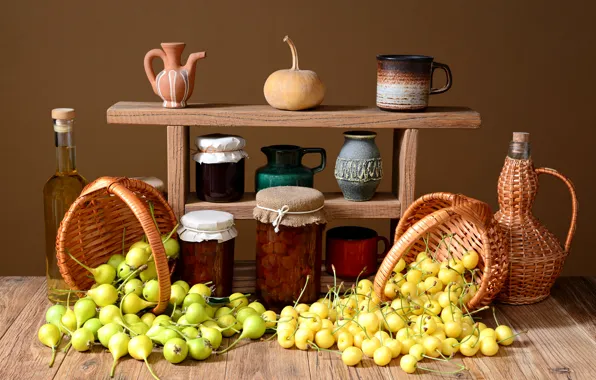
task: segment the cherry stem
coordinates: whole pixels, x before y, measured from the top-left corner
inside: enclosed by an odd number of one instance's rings
[[[492,309],[493,315],[496,325],[497,326],[501,325],[500,324],[498,321],[497,317],[496,316],[496,309],[494,306]]]
[[[519,332],[512,335],[508,337],[498,341],[495,343],[500,344],[502,342],[517,336],[520,335],[528,333],[528,330],[524,330],[524,331]]]
[[[273,339],[277,334],[277,330],[273,335],[266,339],[263,340],[265,341],[269,341]]]
[[[468,369],[464,366],[460,366],[458,365],[460,367],[458,370],[454,371],[441,371],[428,368],[424,367],[417,366],[418,369],[430,372],[445,374],[456,374],[465,370],[467,370]]]
[[[310,275],[307,275],[305,282],[305,285],[304,285],[298,298],[295,302],[294,304],[294,308],[298,305],[299,301],[304,293],[307,287],[310,277]],[[287,39],[287,36],[286,37]]]
[[[335,350],[331,350],[319,347],[317,344],[309,340],[307,340],[307,343],[313,348],[318,351],[324,351],[339,354],[341,355],[342,353],[341,351]]]

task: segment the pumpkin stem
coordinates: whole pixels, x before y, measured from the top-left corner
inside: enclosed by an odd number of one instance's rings
[[[286,35],[283,40],[283,42],[287,42],[291,50],[292,56],[292,65],[291,69],[294,70],[299,70],[298,60],[298,56],[296,48],[292,40]]]

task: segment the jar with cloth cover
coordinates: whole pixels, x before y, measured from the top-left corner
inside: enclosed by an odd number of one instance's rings
[[[327,222],[324,206],[324,196],[320,191],[310,188],[291,186],[269,188],[259,191],[256,196],[256,205],[253,215],[257,222],[257,244],[256,253],[257,269],[256,284],[257,296],[270,307],[278,308],[297,300],[305,286],[300,302],[314,302],[319,297],[320,285],[322,246],[322,234]]]

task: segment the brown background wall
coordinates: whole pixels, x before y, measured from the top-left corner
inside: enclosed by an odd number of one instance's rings
[[[0,110],[3,140],[0,158],[4,168],[0,197],[3,205],[0,228],[4,233],[0,275],[39,275],[44,274],[42,186],[55,167],[50,108],[65,106],[77,108],[78,167],[89,180],[102,175],[154,175],[165,179],[165,128],[154,126],[122,126],[105,124],[105,110],[118,100],[156,101],[141,66],[144,54],[164,41],[185,41],[189,52],[207,50],[208,58],[199,62],[194,102],[264,103],[261,87],[270,72],[291,66],[290,50],[280,40],[288,33],[297,44],[302,68],[317,70],[328,88],[326,104],[375,104],[376,53],[413,53],[432,55],[451,66],[455,80],[451,92],[432,98],[433,105],[467,105],[481,112],[483,125],[478,131],[438,130],[421,131],[417,195],[434,191],[460,192],[487,201],[496,209],[496,181],[513,131],[531,132],[535,164],[557,168],[575,181],[581,205],[577,237],[564,273],[596,275],[596,262],[592,250],[592,215],[596,214],[596,203],[590,191],[596,183],[592,167],[596,157],[592,94],[596,84],[596,70],[590,66],[596,61],[594,7],[592,2],[528,1],[482,2],[448,1],[300,1],[111,1],[73,2],[6,1],[0,26]],[[258,149],[265,144],[291,142],[304,146],[324,146],[328,151],[330,167],[316,177],[316,186],[323,191],[337,191],[332,168],[342,143],[341,131],[244,128],[221,131],[237,133],[247,138],[250,158],[247,170],[248,188],[252,189],[252,172],[265,161]],[[534,211],[559,237],[564,235],[568,226],[570,201],[562,184],[545,178]],[[236,255],[244,259],[253,255],[253,224],[242,221]],[[378,141],[389,173],[390,152],[389,131],[380,131]],[[383,234],[388,234],[388,222],[367,222]],[[390,189],[389,178],[383,179],[381,191]],[[193,135],[215,131],[192,129]]]

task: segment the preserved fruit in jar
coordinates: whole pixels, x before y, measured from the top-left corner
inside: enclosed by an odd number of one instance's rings
[[[257,296],[271,308],[280,308],[293,302],[300,296],[303,288],[305,289],[300,302],[313,302],[319,298],[322,249],[322,237],[326,221],[323,210],[324,200],[323,194],[314,189],[299,187],[274,187],[260,191],[257,195],[257,206],[253,214],[257,220],[256,251],[257,270],[256,283]]]
[[[257,222],[258,239],[257,244],[257,290],[265,303],[272,306],[283,306],[291,303],[298,298],[306,282],[307,276],[311,276],[302,297],[300,302],[313,302],[319,298],[322,248],[322,233],[324,226],[313,224],[300,227],[292,227],[280,226],[279,233],[275,233],[273,225]]]
[[[211,240],[199,242],[191,242],[181,241],[181,259],[178,264],[180,278],[190,284],[212,282],[215,288],[213,294],[218,297],[226,296],[232,293],[233,283],[233,271],[235,238],[221,243],[216,240]]]
[[[181,256],[176,270],[180,278],[190,284],[212,282],[214,289],[214,295],[220,297],[229,295],[232,291],[233,279],[234,255],[235,238],[237,235],[232,214],[226,212],[209,210],[189,212],[180,219],[181,227],[177,230],[181,243]]]
[[[196,194],[199,199],[209,202],[232,202],[241,199],[244,193],[245,172],[245,158],[249,157],[243,149],[246,143],[242,137],[231,135],[212,134],[197,137],[196,144],[199,152],[193,156],[196,163]]]

